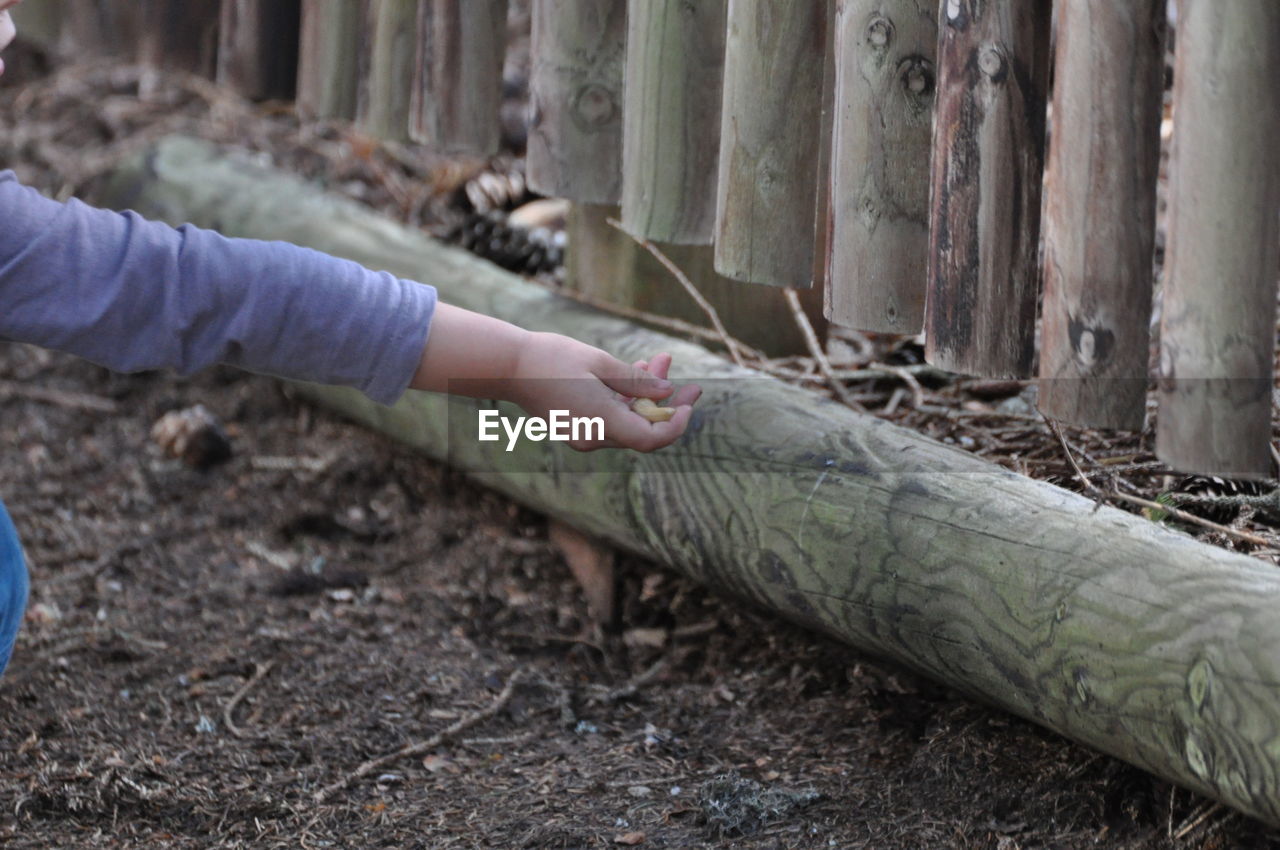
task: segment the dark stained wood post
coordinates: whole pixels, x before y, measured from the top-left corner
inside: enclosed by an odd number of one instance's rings
[[[297,70],[300,14],[300,0],[223,0],[220,24],[217,81],[251,100],[289,99],[294,96]]]
[[[363,10],[361,0],[302,0],[300,50],[297,83],[297,109],[304,118],[354,119],[356,115],[360,45],[363,31]]]
[[[929,181],[938,30],[936,0],[838,0],[835,30],[836,79],[831,187],[832,235],[828,284],[829,318],[837,324],[886,333],[917,334],[923,327],[929,245]]]
[[[1044,230],[1044,295],[1038,408],[1048,416],[1088,427],[1142,429],[1146,408],[1156,186],[1159,167],[1166,19],[1166,0],[1059,0],[1056,9],[1056,65]]]
[[[811,287],[815,260],[815,228],[820,170],[824,54],[829,40],[828,3],[784,0],[729,0],[718,184],[715,262],[717,272],[739,280],[801,288]]]
[[[213,79],[216,72],[220,0],[136,0],[141,16],[141,30],[139,40],[139,60],[157,69],[185,71]]]
[[[357,123],[363,131],[377,138],[406,142],[409,137],[410,109],[417,52],[417,0],[365,0],[365,37],[361,39],[360,81],[357,93]]]
[[[1170,466],[1184,471],[1239,476],[1269,474],[1277,270],[1280,266],[1280,229],[1276,226],[1280,199],[1280,100],[1275,89],[1280,60],[1280,4],[1272,0],[1181,0],[1177,27],[1173,142],[1170,177],[1168,243],[1162,310],[1157,455]]]
[[[927,360],[947,370],[992,377],[1029,377],[1032,369],[1039,274],[1038,251],[1051,6],[1049,0],[940,0],[939,73],[932,173],[929,287],[926,310]]]
[[[593,204],[617,204],[621,197],[622,97],[626,28],[626,0],[534,0],[532,22],[531,114],[527,148],[527,176],[529,185],[538,192]]]
[[[711,245],[714,236],[717,168],[724,61],[726,0],[704,0],[696,5],[680,0],[629,0],[626,60],[623,159],[622,222],[628,231],[649,239],[670,243]]]
[[[503,76],[508,8],[508,0],[421,0],[418,14],[419,50],[416,63],[410,131],[414,138],[444,151],[490,156],[500,148]]]

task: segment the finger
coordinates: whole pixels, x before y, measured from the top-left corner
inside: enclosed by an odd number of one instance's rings
[[[702,389],[698,384],[689,384],[681,387],[675,394],[668,403],[669,406],[678,408],[683,405],[692,405],[701,397]]]
[[[661,379],[667,379],[670,367],[672,362],[672,358],[670,354],[665,352],[657,354],[653,357],[646,368],[652,374]]]
[[[609,388],[625,396],[650,398],[656,400],[665,398],[671,394],[673,387],[670,382],[634,366],[630,366],[609,356],[603,363],[594,370],[595,375]]]

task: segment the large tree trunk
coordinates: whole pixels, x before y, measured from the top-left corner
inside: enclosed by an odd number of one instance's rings
[[[444,301],[542,330],[568,333],[631,361],[664,349],[675,355],[676,380],[697,379],[707,389],[686,437],[676,445],[651,455],[614,451],[580,454],[549,443],[525,443],[514,452],[473,438],[478,402],[412,392],[392,409],[373,404],[354,391],[306,386],[304,392],[430,455],[449,461],[517,500],[705,582],[875,653],[1271,822],[1280,825],[1280,595],[1280,569],[1195,542],[1151,523],[993,466],[972,456],[738,367],[697,347],[595,312],[356,206],[313,190],[296,179],[218,157],[204,144],[172,139],[116,175],[110,200],[175,222],[220,223],[229,235],[293,241],[436,285]]]

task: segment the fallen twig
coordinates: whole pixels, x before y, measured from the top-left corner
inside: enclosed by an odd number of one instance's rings
[[[314,801],[321,804],[334,794],[346,789],[360,779],[401,759],[424,754],[465,731],[491,718],[501,711],[511,700],[517,687],[529,678],[528,671],[520,670],[513,674],[497,697],[488,705],[459,719],[448,727],[425,740],[409,744],[394,752],[365,762],[342,779],[316,792],[313,796]]]
[[[255,664],[255,671],[250,678],[227,703],[223,711],[223,719],[225,727],[237,738],[245,738],[250,736],[233,722],[232,716],[235,709],[253,687],[266,676],[275,665],[275,661],[269,661],[264,664]]]
[[[784,295],[809,351],[828,384],[843,403],[855,410],[862,412],[867,411],[850,393],[840,380],[836,378],[814,330],[803,310],[796,292],[792,287],[785,287]]]
[[[4,396],[51,404],[65,408],[113,414],[119,410],[115,401],[101,396],[58,390],[6,380],[0,380],[0,396]]]

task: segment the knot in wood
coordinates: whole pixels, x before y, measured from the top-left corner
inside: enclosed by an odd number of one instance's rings
[[[591,83],[580,88],[574,96],[571,106],[572,114],[576,123],[583,129],[589,131],[599,130],[613,123],[618,113],[617,103],[612,92],[606,87],[597,83]]]
[[[882,49],[887,47],[891,41],[894,33],[894,28],[892,22],[883,16],[875,15],[868,23],[866,34],[868,43],[874,47]]]
[[[995,82],[1000,82],[1005,78],[1006,62],[1003,52],[998,47],[989,46],[981,50],[978,60],[978,65],[983,74]]]
[[[904,87],[909,94],[916,97],[923,97],[933,94],[935,78],[933,65],[930,61],[922,56],[916,55],[903,60],[899,67],[899,77]]]

